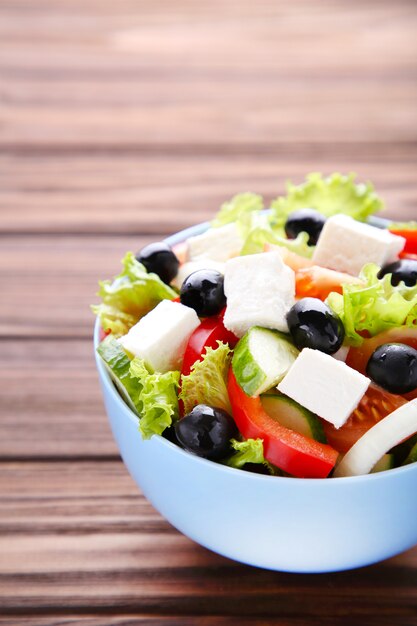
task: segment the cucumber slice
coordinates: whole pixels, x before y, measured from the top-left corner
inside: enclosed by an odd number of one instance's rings
[[[97,348],[97,352],[101,358],[104,364],[119,392],[131,409],[136,413],[138,413],[134,400],[138,398],[140,390],[138,386],[138,381],[130,377],[130,366],[131,360],[128,356],[119,342],[110,335],[103,340]]]
[[[327,443],[322,424],[319,418],[313,413],[290,398],[284,395],[270,394],[265,394],[261,396],[261,402],[263,407],[268,414],[282,425],[305,436],[316,440],[322,443]]]
[[[408,461],[410,455],[413,448],[417,443],[417,433],[411,437],[403,441],[389,451],[394,455],[394,465],[398,467],[409,463],[414,461]],[[417,445],[416,447],[416,455],[417,453]],[[417,457],[415,460],[417,461]]]
[[[299,354],[297,349],[285,335],[277,331],[254,326],[244,335],[235,348],[232,364],[233,371],[237,381],[247,395],[256,396],[278,384],[282,379]]]
[[[408,455],[403,463],[403,465],[407,465],[411,463],[417,462],[417,443],[415,443],[411,449]]]
[[[376,463],[374,467],[372,468],[371,473],[375,473],[388,470],[393,468],[394,466],[394,454],[390,453],[388,453],[383,455],[380,460]]]

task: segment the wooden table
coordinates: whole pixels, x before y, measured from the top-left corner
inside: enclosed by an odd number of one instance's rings
[[[95,302],[97,280],[117,273],[123,253],[212,215],[222,201],[236,192],[249,189],[263,193],[268,200],[283,191],[286,178],[301,181],[306,171],[358,171],[363,178],[371,179],[385,199],[390,214],[404,219],[416,217],[417,97],[416,2],[410,1],[334,0],[256,0],[193,2],[189,0],[62,0],[0,1],[0,330],[1,336],[0,507],[0,624],[42,625],[84,623],[90,626],[140,624],[222,626],[236,624],[416,626],[417,622],[417,549],[363,570],[318,576],[274,573],[243,566],[211,553],[179,534],[143,499],[120,460],[106,420],[93,362],[91,302]]]

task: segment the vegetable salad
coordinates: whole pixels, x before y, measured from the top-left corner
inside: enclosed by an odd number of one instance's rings
[[[386,470],[417,461],[417,223],[379,222],[372,216],[384,206],[371,183],[358,183],[354,174],[327,176],[312,172],[301,185],[287,184],[287,193],[266,206],[260,195],[242,192],[223,204],[207,230],[173,247],[158,241],[124,257],[122,272],[113,279],[100,282],[100,304],[91,307],[100,320],[101,336],[97,351],[122,397],[138,417],[138,427],[144,439],[160,434],[188,452],[237,469],[280,476],[315,478],[353,476]]]

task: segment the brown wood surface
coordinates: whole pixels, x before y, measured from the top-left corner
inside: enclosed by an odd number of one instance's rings
[[[417,6],[414,0],[317,0],[213,0],[207,4],[188,0],[37,0],[0,0],[0,624],[39,626],[55,624],[181,626],[279,625],[284,626],[325,625],[417,626],[417,548],[375,566],[351,572],[314,576],[275,573],[246,567],[211,553],[178,533],[146,502],[125,470],[107,424],[94,367],[91,338],[93,319],[88,307],[95,299],[98,279],[117,274],[122,254],[195,222],[209,219],[222,201],[236,192],[251,189],[269,200],[283,191],[287,180],[301,181],[307,171],[353,171],[373,181],[386,202],[386,213],[400,219],[417,219],[416,163],[417,159]]]

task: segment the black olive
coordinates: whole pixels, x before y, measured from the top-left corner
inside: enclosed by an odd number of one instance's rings
[[[325,303],[318,299],[309,297],[298,300],[290,310],[287,315],[287,320],[290,332],[296,347],[300,350],[306,347],[319,350],[328,354],[334,354],[341,346],[343,342],[345,334],[343,325],[340,319]]]
[[[288,238],[293,239],[301,232],[305,232],[309,234],[308,245],[312,245],[316,244],[323,227],[326,220],[325,216],[314,209],[308,208],[304,208],[293,212],[289,216],[285,225],[285,231]]]
[[[414,287],[417,283],[417,260],[409,259],[402,259],[382,267],[378,274],[378,278],[380,279],[387,274],[392,274],[391,283],[393,286],[397,286],[402,281],[404,281],[405,285],[409,287]]]
[[[166,242],[155,242],[146,246],[136,254],[136,259],[146,267],[147,271],[157,274],[164,283],[168,284],[174,279],[178,272],[179,266],[179,260]]]
[[[265,465],[257,463],[247,463],[241,468],[245,471],[252,473],[264,475],[270,475],[270,473],[268,469]]]
[[[217,314],[226,306],[226,298],[224,292],[224,278],[222,274],[216,270],[206,269],[202,269],[194,272],[185,279],[181,287],[180,294],[180,299],[181,303],[195,310],[200,317],[204,317]]]
[[[417,350],[407,345],[399,343],[388,343],[380,346],[373,352],[367,364],[366,373],[375,383],[391,393],[400,394],[405,394],[417,388]]]
[[[218,460],[231,453],[230,439],[234,437],[238,434],[238,430],[234,421],[231,416],[222,409],[200,404],[175,424],[175,431],[177,439],[182,447],[191,452],[201,457],[213,460]]]
[[[178,445],[180,445],[177,439],[175,429],[175,424],[171,424],[171,426],[170,426],[163,431],[163,437],[165,438],[172,443]]]

